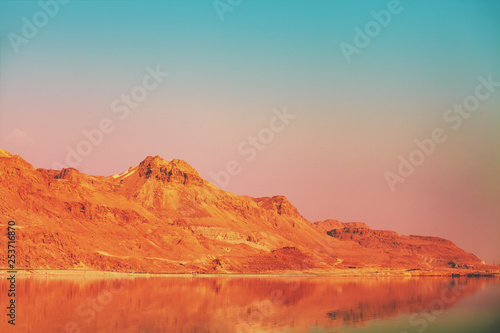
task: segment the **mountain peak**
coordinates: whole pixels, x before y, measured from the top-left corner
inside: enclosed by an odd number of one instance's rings
[[[263,208],[269,210],[275,211],[277,214],[282,215],[297,217],[301,216],[298,211],[285,196],[281,195],[277,195],[272,197],[264,197],[253,199]]]
[[[185,185],[192,184],[203,185],[203,180],[195,169],[186,162],[179,159],[174,159],[169,162],[165,160],[158,155],[154,156],[148,156],[139,164],[138,168],[139,176],[148,179],[154,179],[165,182],[173,182],[185,184]]]
[[[158,155],[154,156],[148,156],[139,164],[139,168],[142,165],[161,166],[167,165],[169,162],[165,160]]]
[[[177,159],[173,159],[170,163],[180,170],[184,170],[186,172],[192,173],[198,175],[198,174],[197,170],[193,168],[190,164],[183,160]]]

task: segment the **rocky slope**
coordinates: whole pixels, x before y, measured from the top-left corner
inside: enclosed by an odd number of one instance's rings
[[[449,241],[432,237],[400,236],[393,232],[372,230],[363,223],[346,223],[330,220],[313,224],[300,215],[296,208],[283,196],[256,198],[236,195],[222,190],[202,178],[194,168],[182,160],[165,161],[158,156],[148,157],[138,165],[120,174],[107,177],[86,175],[73,168],[58,170],[36,169],[20,157],[0,150],[0,227],[5,230],[9,220],[15,220],[17,227],[17,268],[36,269],[60,269],[105,270],[131,272],[281,272],[288,271],[331,272],[342,268],[363,267],[418,269],[449,268],[479,268],[483,264],[477,257],[462,250]],[[0,247],[0,268],[7,268],[6,247]]]
[[[401,267],[407,267],[409,262],[414,264],[414,269],[443,268],[463,268],[467,269],[477,267],[479,259],[475,256],[459,249],[455,244],[448,240],[436,237],[411,235],[407,236],[400,235],[393,231],[377,230],[373,230],[363,223],[356,222],[344,223],[332,220],[314,223],[321,229],[325,231],[331,237],[344,241],[354,243],[378,253],[380,259],[379,264],[383,267],[388,268]],[[358,266],[363,266],[364,262],[353,258],[350,262],[351,265]],[[485,264],[481,260],[480,264]]]

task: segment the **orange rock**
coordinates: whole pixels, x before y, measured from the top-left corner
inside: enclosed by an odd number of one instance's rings
[[[60,269],[103,270],[137,272],[234,272],[249,273],[301,271],[316,272],[332,272],[349,267],[415,269],[479,269],[483,263],[476,257],[460,249],[451,242],[436,237],[400,236],[394,232],[373,230],[363,223],[344,223],[334,220],[312,223],[304,218],[284,196],[253,198],[225,192],[204,179],[187,163],[180,160],[166,161],[158,156],[148,157],[138,165],[120,174],[107,177],[86,175],[73,168],[64,169],[60,171],[34,168],[20,157],[0,150],[0,227],[5,228],[8,220],[15,219],[17,227],[17,268],[34,269]],[[7,268],[6,247],[0,247],[0,267]]]

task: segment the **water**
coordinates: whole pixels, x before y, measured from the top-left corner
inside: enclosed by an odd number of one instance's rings
[[[338,332],[430,333],[453,332],[500,333],[500,278],[360,278],[272,276],[198,276],[168,276],[115,278],[66,276],[62,277],[17,277],[17,315],[15,328],[7,324],[6,314],[1,313],[0,332],[51,332],[55,333],[102,332],[303,332],[323,333]],[[7,303],[7,282],[2,278],[0,292],[2,303]]]

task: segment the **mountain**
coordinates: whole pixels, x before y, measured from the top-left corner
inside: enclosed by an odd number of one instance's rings
[[[449,241],[435,237],[401,236],[394,232],[373,230],[363,223],[344,223],[332,220],[313,223],[304,218],[284,196],[253,198],[223,191],[201,177],[195,169],[183,160],[166,161],[158,156],[149,156],[138,165],[120,174],[106,177],[86,175],[73,168],[60,170],[36,169],[20,157],[0,149],[0,227],[6,230],[8,220],[16,220],[17,252],[17,269],[67,269],[136,272],[186,272],[223,273],[227,272],[254,273],[296,271],[319,272],[336,272],[355,269],[447,270],[484,268],[483,262],[475,256],[465,252]],[[0,247],[0,268],[7,268],[6,247]]]

